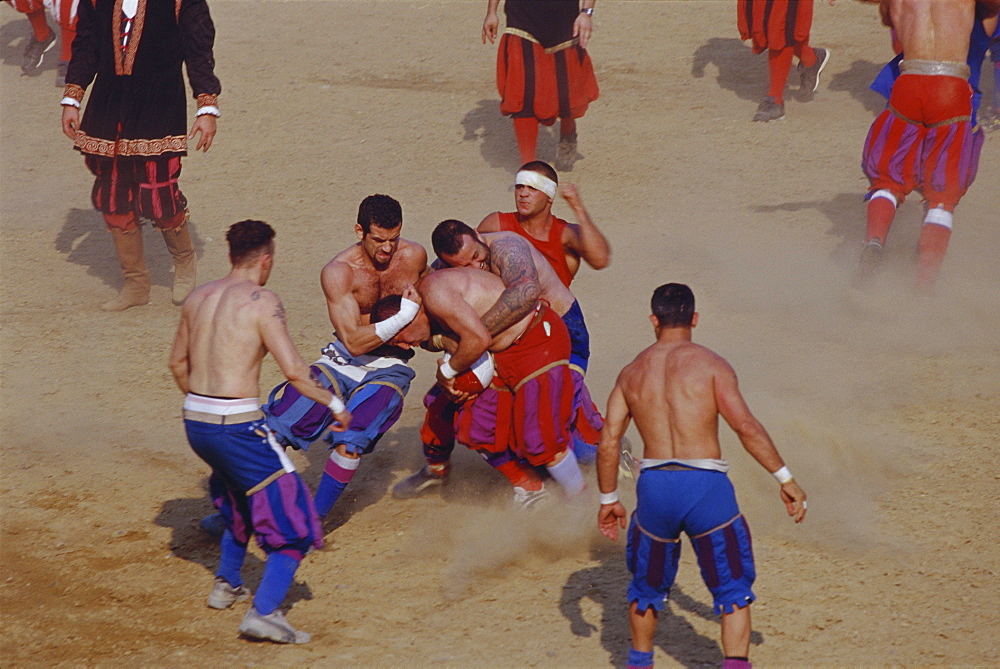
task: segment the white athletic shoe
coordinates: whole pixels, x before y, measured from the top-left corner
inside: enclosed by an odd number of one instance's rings
[[[514,487],[514,496],[513,500],[514,504],[519,510],[530,511],[537,508],[550,498],[550,492],[543,486],[542,490],[534,491],[529,491],[521,487]]]
[[[228,609],[236,603],[244,601],[250,598],[252,594],[251,590],[244,586],[233,587],[227,581],[221,577],[216,577],[214,587],[207,599],[207,606],[214,609],[221,610]]]
[[[286,619],[279,608],[267,615],[261,615],[252,605],[240,624],[238,631],[244,636],[256,639],[272,641],[278,643],[306,644],[311,640],[311,635],[305,632],[294,629]]]

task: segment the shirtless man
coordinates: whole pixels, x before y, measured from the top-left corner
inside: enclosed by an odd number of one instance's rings
[[[806,495],[792,477],[763,426],[752,415],[739,390],[735,373],[725,360],[708,349],[692,342],[692,329],[698,322],[692,291],[682,284],[665,284],[653,292],[651,321],[657,341],[621,371],[610,397],[597,462],[601,502],[597,523],[602,534],[616,541],[619,527],[625,528],[626,509],[618,500],[616,489],[621,439],[632,417],[644,443],[644,453],[637,485],[637,505],[628,533],[627,562],[633,577],[628,590],[629,620],[632,638],[629,667],[647,667],[653,664],[653,640],[658,612],[663,609],[676,574],[680,551],[680,532],[686,532],[698,557],[703,578],[713,596],[715,613],[722,614],[722,642],[726,669],[746,668],[751,626],[749,605],[755,598],[751,588],[756,574],[747,524],[739,510],[718,440],[718,415],[722,416],[736,433],[745,449],[780,482],[780,497],[796,523],[806,515]]]
[[[363,455],[372,451],[381,437],[400,416],[404,397],[415,374],[407,363],[413,353],[379,348],[402,330],[413,318],[419,309],[420,299],[414,287],[427,270],[427,253],[421,245],[401,238],[402,214],[399,202],[386,195],[377,194],[365,198],[360,205],[355,230],[359,241],[338,254],[322,269],[321,278],[330,320],[335,330],[336,339],[325,347],[316,367],[332,376],[344,391],[349,410],[360,417],[348,430],[327,435],[332,451],[315,495],[316,508],[322,518],[327,515],[357,470]],[[265,409],[281,443],[303,447],[308,446],[298,438],[301,401],[293,389],[284,388],[279,397],[275,392]],[[390,295],[402,295],[397,314],[374,323],[371,317],[372,307],[382,298]]]
[[[422,326],[425,339],[431,335],[424,325],[428,316],[445,336],[441,338],[450,356],[438,360],[437,381],[446,392],[465,400],[456,380],[481,361],[487,350],[493,354],[495,369],[494,382],[476,396],[457,405],[453,431],[460,442],[477,451],[514,485],[515,502],[528,509],[549,494],[533,467],[544,466],[571,499],[585,489],[582,474],[572,454],[570,428],[573,419],[572,378],[568,363],[570,345],[568,330],[553,309],[537,298],[528,313],[500,331],[492,334],[483,319],[491,311],[505,290],[504,282],[494,274],[479,269],[462,267],[436,270],[422,280],[418,288],[424,305],[412,323],[393,342],[419,343],[423,340],[412,332]]]
[[[927,209],[918,244],[917,292],[929,294],[939,272],[951,236],[954,209],[974,179],[982,145],[982,134],[974,134],[971,120],[973,91],[968,82],[969,68],[966,62],[974,21],[995,17],[1000,9],[1000,0],[881,0],[880,7],[885,24],[894,28],[905,57],[885,111],[873,122],[863,149],[862,167],[869,178],[866,236],[854,284],[863,288],[869,285],[880,263],[886,238],[898,205],[915,189],[922,190]]]
[[[505,287],[497,302],[481,318],[489,333],[494,334],[507,328],[515,318],[521,318],[539,298],[545,301],[563,321],[569,332],[571,344],[570,364],[581,349],[588,349],[589,339],[579,306],[571,292],[560,280],[546,258],[520,236],[512,232],[478,233],[459,220],[447,220],[438,225],[431,236],[435,252],[444,264],[451,267],[469,267],[487,270],[500,277]],[[454,442],[453,418],[457,407],[440,384],[429,392],[424,401],[428,411],[421,433],[427,466],[394,486],[393,493],[396,498],[412,498],[445,481],[449,474],[449,461]],[[576,463],[576,444],[596,443],[603,421],[584,384],[582,371],[570,366],[574,395],[571,460]]]
[[[283,306],[277,295],[262,288],[271,273],[274,256],[274,230],[264,222],[248,220],[233,225],[226,234],[233,268],[228,276],[196,288],[185,302],[170,357],[170,367],[178,386],[187,395],[184,404],[185,429],[192,449],[213,469],[210,484],[213,498],[225,521],[220,563],[207,606],[223,610],[251,595],[242,583],[241,571],[251,531],[267,556],[263,577],[252,605],[238,628],[244,636],[284,643],[307,643],[311,635],[292,628],[279,609],[304,553],[323,544],[320,524],[310,494],[282,449],[275,441],[258,405],[260,368],[263,357],[270,351],[290,383],[304,395],[328,408],[336,422],[331,429],[340,431],[349,427],[351,415],[334,393],[320,386],[298,353],[288,333]]]

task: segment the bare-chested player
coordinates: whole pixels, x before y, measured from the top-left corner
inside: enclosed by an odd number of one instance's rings
[[[478,233],[459,220],[446,220],[437,226],[432,235],[432,242],[439,259],[449,267],[469,267],[487,270],[501,278],[505,289],[495,304],[480,319],[491,334],[501,331],[531,308],[537,299],[542,299],[560,316],[570,335],[571,353],[587,346],[586,330],[576,299],[559,278],[546,258],[521,236],[512,232]],[[392,493],[398,498],[414,497],[445,481],[449,474],[449,458],[454,445],[453,419],[457,407],[438,385],[424,399],[428,411],[421,433],[427,466],[395,486]],[[574,395],[572,438],[574,443],[596,442],[603,422],[584,385],[582,371],[570,367]],[[518,482],[512,481],[515,486],[539,493],[544,489],[540,480],[525,481],[519,472]],[[575,453],[570,449],[568,456],[571,462],[566,468],[577,467]]]
[[[954,210],[975,177],[982,144],[982,133],[975,133],[972,124],[972,89],[968,81],[970,70],[966,62],[974,22],[998,15],[1000,0],[881,0],[880,7],[884,21],[894,29],[905,56],[887,106],[871,126],[864,146],[862,166],[870,180],[865,241],[854,284],[864,288],[870,283],[880,263],[886,238],[898,205],[915,189],[922,190],[927,209],[918,244],[917,292],[929,293],[940,271],[952,231]]]
[[[571,498],[585,489],[581,471],[570,449],[570,427],[573,419],[572,378],[568,364],[570,346],[568,330],[553,309],[537,298],[528,313],[497,333],[491,333],[482,318],[491,311],[506,288],[502,279],[479,269],[462,267],[437,270],[424,278],[418,286],[424,308],[400,337],[405,338],[428,317],[457,345],[449,346],[450,358],[439,359],[438,382],[449,392],[455,389],[457,376],[464,374],[489,351],[493,353],[496,374],[492,384],[475,397],[456,406],[457,440],[478,452],[513,483],[516,503],[529,508],[548,495],[533,467],[543,465]],[[406,343],[418,343],[410,337]]]
[[[692,342],[692,329],[698,321],[692,290],[682,284],[667,284],[656,289],[652,298],[651,318],[657,341],[623,369],[610,396],[597,464],[601,501],[597,524],[601,532],[614,541],[625,524],[626,508],[619,502],[616,491],[621,438],[633,418],[645,446],[637,488],[637,506],[628,533],[627,562],[633,577],[628,590],[629,620],[632,638],[629,666],[646,667],[653,665],[653,639],[658,612],[663,609],[676,574],[680,552],[680,532],[686,532],[698,557],[704,581],[713,595],[715,613],[722,613],[722,644],[726,659],[723,666],[732,669],[746,668],[751,628],[750,607],[755,570],[748,526],[739,510],[718,441],[718,416],[722,416],[737,434],[744,448],[781,483],[780,496],[794,522],[802,522],[806,513],[806,495],[792,477],[766,431],[749,410],[739,390],[735,373],[725,360],[708,349]]]
[[[258,591],[238,630],[246,636],[283,643],[306,643],[311,636],[291,627],[279,609],[304,553],[323,544],[320,524],[310,494],[269,429],[258,403],[261,360],[270,351],[287,379],[300,393],[329,408],[336,422],[331,429],[346,430],[352,416],[334,393],[320,386],[297,351],[287,331],[283,305],[276,294],[262,288],[271,273],[274,256],[274,230],[264,222],[249,220],[234,224],[227,233],[232,270],[228,276],[196,288],[185,301],[170,358],[170,367],[181,390],[186,393],[184,416],[188,439],[195,453],[212,467],[211,494],[225,521],[219,567],[207,605],[224,610],[252,594],[243,586],[241,572],[251,532],[268,556]]]
[[[420,299],[414,287],[427,270],[427,253],[421,245],[401,238],[402,212],[398,201],[386,195],[378,194],[365,198],[360,205],[355,230],[359,241],[335,256],[321,271],[321,281],[336,339],[324,348],[322,357],[315,363],[318,368],[332,376],[343,390],[349,410],[358,417],[348,430],[328,436],[332,450],[315,495],[316,509],[323,518],[327,515],[357,470],[363,454],[371,452],[381,437],[400,417],[405,395],[415,374],[407,364],[413,352],[382,347],[411,321],[419,309]],[[280,442],[301,447],[302,421],[310,423],[311,404],[302,401],[293,390],[285,388],[280,395],[274,394],[265,410]],[[380,299],[390,295],[403,295],[397,314],[378,322],[372,322],[371,309]],[[316,434],[310,427],[305,433]]]

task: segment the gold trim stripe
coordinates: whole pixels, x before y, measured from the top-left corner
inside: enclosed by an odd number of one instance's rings
[[[568,367],[569,364],[567,359],[563,359],[551,363],[534,372],[520,381],[512,391],[516,392],[522,388],[525,383],[537,377],[558,366],[564,365]]]
[[[742,514],[738,514],[728,521],[706,532],[690,537],[691,540],[697,539],[710,534],[726,527],[730,525],[743,516]]]
[[[126,139],[110,140],[90,136],[78,131],[78,136],[73,145],[86,154],[97,155],[111,158],[118,157],[147,156],[155,156],[170,152],[187,152],[187,135],[172,136],[156,139]]]
[[[507,27],[504,31],[505,34],[510,34],[527,40],[541,46],[541,43],[528,32],[515,28]],[[543,47],[545,54],[553,54],[571,47],[578,43],[578,38],[575,37],[570,40],[548,48]]]
[[[247,491],[245,492],[246,496],[250,496],[266,488],[268,485],[289,472],[283,469],[281,469],[268,477]]]

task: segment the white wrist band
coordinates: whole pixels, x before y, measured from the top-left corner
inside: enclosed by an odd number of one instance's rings
[[[327,406],[334,414],[342,413],[346,408],[344,403],[335,393]]]
[[[394,315],[382,321],[375,324],[375,334],[384,342],[390,340],[410,323],[417,314],[419,310],[419,304],[406,298],[402,298],[399,311]]]
[[[196,116],[211,115],[217,117],[221,117],[221,113],[218,107],[210,105],[200,107],[197,111]]]
[[[600,500],[601,505],[609,505],[617,503],[619,499],[617,491],[613,491],[609,493],[603,493],[603,492],[599,494]]]
[[[71,97],[66,96],[61,100],[60,105],[67,106],[71,106],[75,107],[79,109],[81,105],[79,101]]]
[[[771,474],[778,480],[778,482],[782,485],[792,480],[793,476],[785,465],[783,467],[776,471]]]
[[[440,365],[439,370],[442,376],[446,379],[452,379],[457,375],[457,371],[452,368],[448,361],[445,361]]]

